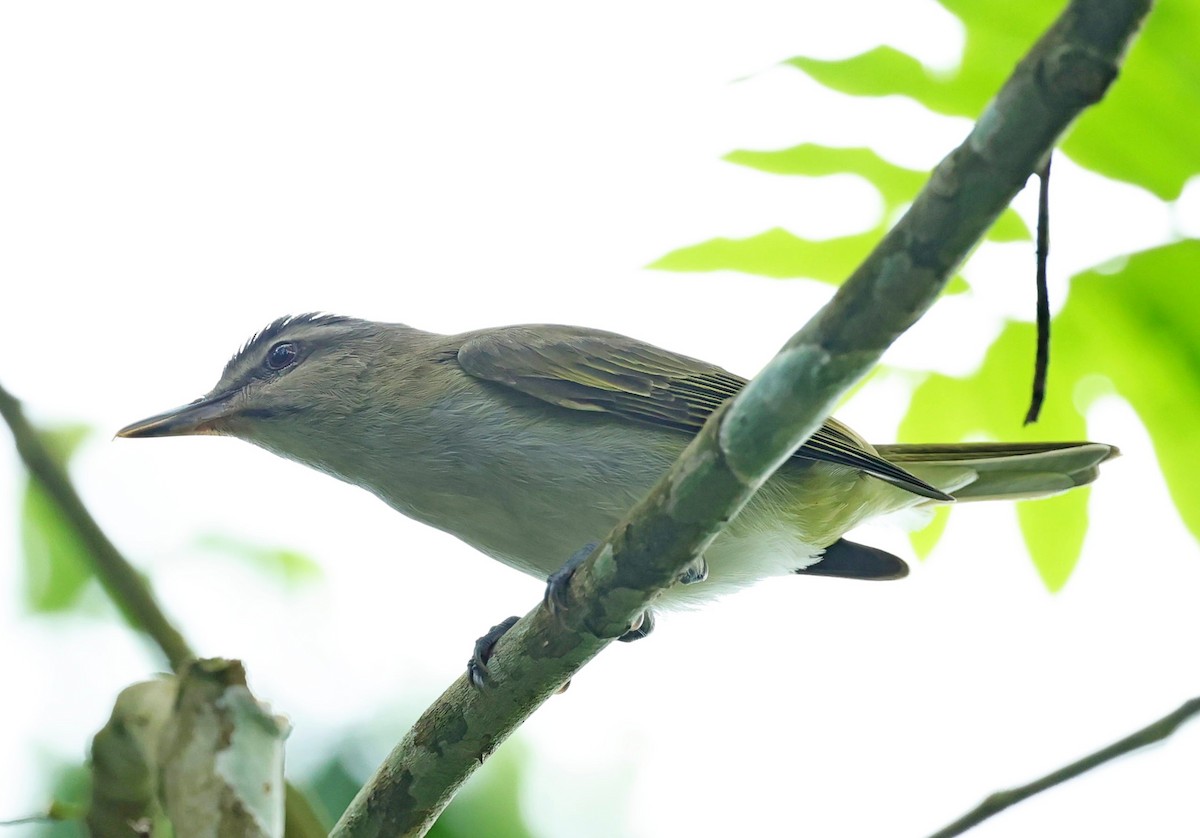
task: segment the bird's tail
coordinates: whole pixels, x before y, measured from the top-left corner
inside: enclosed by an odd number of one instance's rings
[[[915,444],[877,445],[878,455],[962,501],[1031,498],[1053,495],[1096,480],[1100,463],[1120,454],[1116,446],[1091,442],[1065,442],[1061,443],[969,443],[934,445]]]

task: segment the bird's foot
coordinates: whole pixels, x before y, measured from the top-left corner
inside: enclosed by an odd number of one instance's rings
[[[630,628],[624,634],[620,635],[617,639],[622,642],[631,642],[642,639],[647,636],[653,631],[655,623],[653,612],[649,610],[643,612]]]
[[[568,596],[570,582],[576,570],[588,557],[597,546],[597,542],[590,542],[579,549],[557,570],[550,574],[547,579],[547,584],[543,600],[544,605],[551,616],[561,621],[561,616],[568,608]]]
[[[517,623],[519,617],[513,616],[494,626],[484,635],[476,640],[472,656],[467,664],[467,674],[469,683],[477,690],[484,690],[492,684],[491,675],[487,665],[492,656],[496,644],[501,637]]]
[[[679,583],[683,585],[689,585],[699,583],[704,581],[708,578],[709,572],[708,566],[705,557],[701,555],[696,558],[683,572],[679,578]]]
[[[561,623],[563,615],[568,608],[568,598],[570,582],[576,570],[591,554],[597,546],[597,542],[592,542],[579,549],[557,570],[548,577],[543,603],[549,613]],[[617,639],[623,642],[631,642],[642,638],[650,634],[654,626],[653,612],[647,610],[641,614],[624,634],[620,635]],[[701,557],[697,563],[687,569],[681,578],[687,584],[700,581],[707,577],[707,565]],[[561,689],[565,690],[570,682]]]

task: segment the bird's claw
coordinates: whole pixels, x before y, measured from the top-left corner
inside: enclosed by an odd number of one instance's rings
[[[617,638],[619,641],[627,643],[642,639],[647,636],[653,631],[655,623],[654,615],[652,611],[646,609],[628,630]]]
[[[681,574],[679,578],[679,583],[683,585],[689,585],[699,583],[704,581],[708,578],[709,572],[708,566],[705,557],[701,555],[696,558]]]
[[[476,690],[483,690],[490,686],[492,682],[490,673],[487,664],[491,658],[496,644],[501,637],[517,623],[518,617],[512,616],[495,625],[486,633],[475,641],[473,653],[467,664],[467,676],[470,683]]]
[[[569,605],[568,600],[570,582],[576,570],[591,554],[598,545],[594,542],[586,545],[578,550],[557,570],[548,577],[543,602],[550,615],[560,622]],[[616,639],[625,642],[633,642],[650,634],[654,627],[653,611],[645,610],[626,632]],[[684,572],[680,581],[686,584],[702,581],[708,576],[707,564],[701,556],[697,561]]]
[[[543,603],[550,615],[561,621],[561,616],[568,608],[568,598],[570,582],[576,570],[588,557],[596,547],[596,543],[592,542],[579,549],[558,569],[548,576],[546,588],[543,599]]]

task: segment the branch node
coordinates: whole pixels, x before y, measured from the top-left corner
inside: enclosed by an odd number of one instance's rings
[[[1118,67],[1104,55],[1094,50],[1075,44],[1067,43],[1049,51],[1038,68],[1037,78],[1043,95],[1052,106],[1078,107],[1093,104],[1101,100],[1118,73]]]

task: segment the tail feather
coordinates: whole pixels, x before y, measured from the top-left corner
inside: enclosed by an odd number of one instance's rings
[[[958,501],[1041,497],[1058,493],[1096,480],[1100,463],[1120,454],[1115,446],[1090,442],[1069,442],[1065,443],[971,443],[936,445],[876,445],[880,456],[904,468],[920,478],[953,495]]]
[[[820,561],[803,569],[794,571],[797,575],[810,575],[871,580],[893,580],[908,576],[909,567],[901,558],[885,551],[840,538],[826,548]]]

